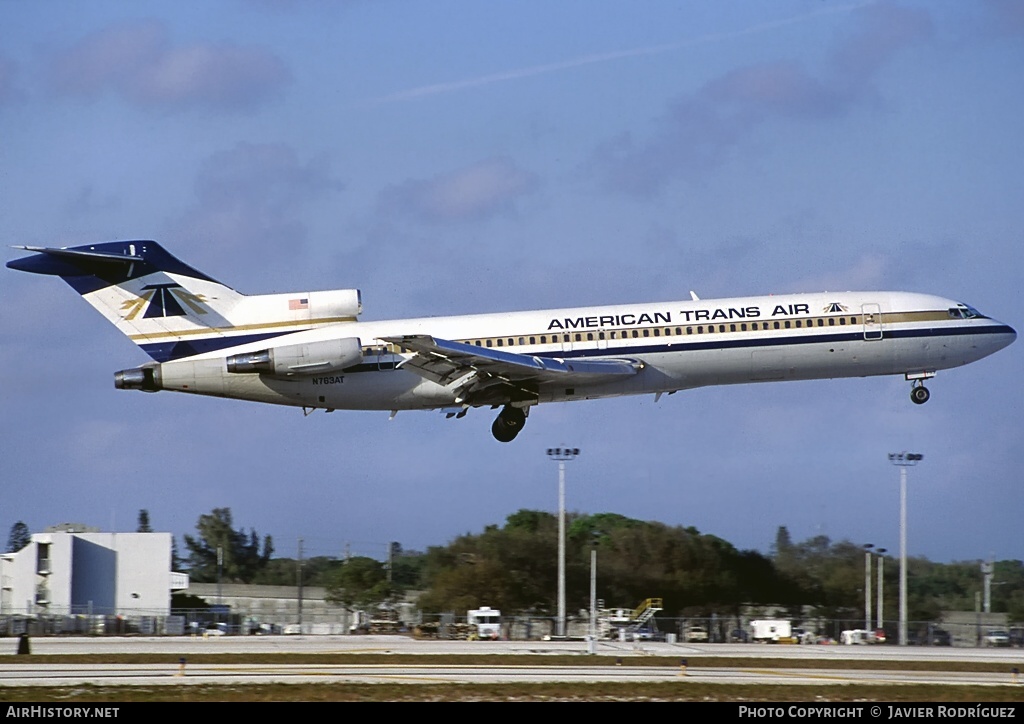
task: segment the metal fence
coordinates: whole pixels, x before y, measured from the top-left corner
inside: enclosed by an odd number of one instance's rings
[[[0,636],[164,636],[393,634],[425,639],[468,640],[480,638],[465,617],[449,613],[430,614],[417,612],[407,620],[381,620],[369,618],[367,626],[352,623],[360,617],[353,614],[305,618],[300,622],[272,622],[222,610],[175,610],[169,615],[98,615],[94,614],[38,615],[0,614]],[[658,640],[679,643],[752,643],[748,621],[736,618],[689,618],[655,617],[652,623],[640,628],[598,628],[598,639],[630,641]],[[1024,624],[1013,624],[1000,630],[1007,632],[1006,640],[998,640],[989,635],[995,627],[978,623],[947,623],[931,621],[908,622],[908,644],[923,646],[981,647],[998,645],[1024,648]],[[865,621],[821,619],[793,622],[794,637],[786,643],[823,645],[840,644],[843,631],[862,629]],[[557,630],[557,618],[544,616],[503,616],[500,638],[519,641],[553,639]],[[582,640],[591,635],[591,623],[587,617],[568,617],[566,624],[566,638]],[[876,643],[898,644],[896,622],[886,621]]]

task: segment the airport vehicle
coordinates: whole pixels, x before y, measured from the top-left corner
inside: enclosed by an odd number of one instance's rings
[[[921,631],[911,630],[908,633],[908,644],[913,645],[938,646],[952,646],[952,635],[945,629],[930,627]],[[896,641],[895,637],[889,640]]]
[[[792,636],[792,629],[790,620],[778,619],[762,619],[750,621],[751,639],[756,642],[762,642],[777,643],[782,639],[789,640]]]
[[[686,629],[685,636],[685,640],[688,642],[709,642],[709,634],[707,629],[702,626],[690,626]]]
[[[876,629],[870,630],[862,629],[842,630],[840,637],[840,643],[846,645],[871,644],[878,644],[885,643],[887,639],[883,629]]]
[[[1005,630],[988,630],[983,637],[983,645],[995,647],[1008,647],[1010,644],[1010,638],[1009,633]]]
[[[937,646],[952,646],[952,637],[950,633],[944,629],[933,629],[927,640],[928,645]]]
[[[154,360],[115,374],[115,387],[153,392],[164,390],[301,407],[306,414],[316,409],[385,410],[438,409],[459,420],[473,407],[501,408],[491,430],[497,441],[511,442],[521,430],[532,407],[542,403],[644,394],[663,395],[708,385],[903,374],[911,384],[911,400],[920,405],[931,395],[923,383],[938,371],[974,362],[1014,342],[1016,331],[964,304],[933,295],[903,292],[831,292],[703,300],[693,293],[687,301],[362,322],[362,299],[357,289],[245,296],[177,259],[154,241],[113,241],[67,248],[18,247],[34,254],[7,262],[8,268],[61,277]]]
[[[467,613],[467,623],[471,626],[475,626],[478,638],[486,640],[500,638],[501,634],[500,610],[493,609],[484,605],[478,609],[469,610]]]
[[[813,631],[803,628],[792,628],[792,637],[798,644],[814,644],[818,642],[819,638]]]

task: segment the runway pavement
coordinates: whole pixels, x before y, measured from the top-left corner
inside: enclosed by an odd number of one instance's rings
[[[116,664],[20,663],[21,657],[15,655],[17,639],[0,640],[9,650],[0,649],[0,679],[5,686],[136,685],[169,685],[264,683],[500,683],[632,681],[693,681],[728,684],[805,684],[823,685],[861,683],[1022,686],[1012,670],[1024,668],[1024,652],[1018,649],[968,649],[883,646],[819,646],[735,644],[693,644],[598,642],[592,655],[634,659],[629,666],[593,666],[587,641],[434,641],[395,636],[228,636],[224,637],[43,637],[30,639],[31,654],[156,654],[177,656],[177,664]],[[189,656],[220,653],[233,654],[303,653],[312,654],[407,654],[433,655],[506,654],[509,662],[502,665],[433,663],[426,657],[422,664],[405,660],[391,664],[250,664],[243,661],[226,664],[189,664]],[[863,667],[863,661],[984,661],[1005,664],[1005,669],[987,673],[827,668],[815,666],[815,660],[847,660]],[[517,656],[524,655],[579,655],[579,666],[559,667],[515,663]],[[750,663],[730,667],[690,665],[704,657],[745,657]],[[758,667],[758,660],[766,657],[805,660],[808,665],[785,669]],[[638,665],[634,657],[672,657],[672,664]]]
[[[591,646],[586,641],[467,641],[419,640],[406,636],[370,635],[273,636],[80,637],[36,637],[30,639],[31,654],[139,653],[187,655],[191,653],[380,653],[442,655],[480,654],[589,655]],[[1024,649],[1012,648],[906,647],[892,645],[855,646],[821,645],[717,644],[600,641],[594,643],[593,654],[599,656],[659,656],[680,657],[737,656],[753,658],[785,658],[855,660],[869,659],[895,660],[989,661],[1024,666]],[[18,638],[0,639],[0,661],[4,654],[15,654],[18,644]]]

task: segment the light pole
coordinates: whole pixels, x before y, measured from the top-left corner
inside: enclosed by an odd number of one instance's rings
[[[564,639],[566,632],[565,565],[565,462],[573,460],[581,451],[577,448],[552,448],[547,450],[549,458],[557,461],[559,465],[559,489],[558,493],[559,503],[558,561],[558,614],[556,635]]]
[[[991,590],[992,580],[994,573],[994,564],[991,562],[981,562],[981,572],[983,577],[984,593],[983,603],[984,601],[983,611],[987,614],[991,612]]]
[[[884,555],[888,550],[884,548],[876,548],[875,551],[878,556],[877,577],[877,629],[884,629],[883,604],[883,585]]]
[[[595,548],[591,548],[591,569],[590,592],[590,617],[588,643],[588,653],[592,654],[596,653],[597,622],[596,615],[596,578],[597,552]]]
[[[863,545],[865,552],[865,597],[864,601],[865,615],[865,632],[871,631],[871,550],[874,546],[869,543]]]
[[[923,459],[923,454],[902,452],[900,453],[890,453],[888,456],[891,463],[900,467],[900,560],[899,605],[899,645],[904,646],[908,645],[907,628],[907,575],[906,552],[906,512],[907,492],[906,488],[907,472],[907,467],[912,466]]]

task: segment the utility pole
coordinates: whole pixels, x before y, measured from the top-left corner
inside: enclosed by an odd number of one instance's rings
[[[303,606],[303,539],[299,537],[298,542],[297,573],[298,603],[298,622],[300,634],[302,630]]]
[[[992,581],[994,574],[994,566],[993,562],[981,562],[981,570],[983,577],[983,589],[984,593],[983,602],[983,612],[987,614],[991,612],[991,591]]]
[[[864,600],[865,616],[865,631],[870,631],[872,618],[871,611],[871,550],[874,546],[869,543],[863,545],[865,552],[865,579],[864,592],[865,596]]]
[[[566,634],[565,550],[565,462],[573,460],[580,452],[578,448],[555,448],[546,450],[549,458],[557,461],[559,466],[559,487],[558,491],[559,511],[558,520],[559,524],[558,557],[558,605],[557,634],[558,638],[564,638]]]
[[[906,534],[907,482],[907,467],[912,466],[923,459],[923,454],[900,452],[902,453],[890,453],[888,457],[891,463],[900,467],[900,554],[899,611],[899,646],[908,646],[907,625],[907,553]]]
[[[883,583],[884,555],[888,550],[884,548],[877,548],[876,551],[878,555],[877,576],[877,628],[882,630],[884,625],[883,608]]]

